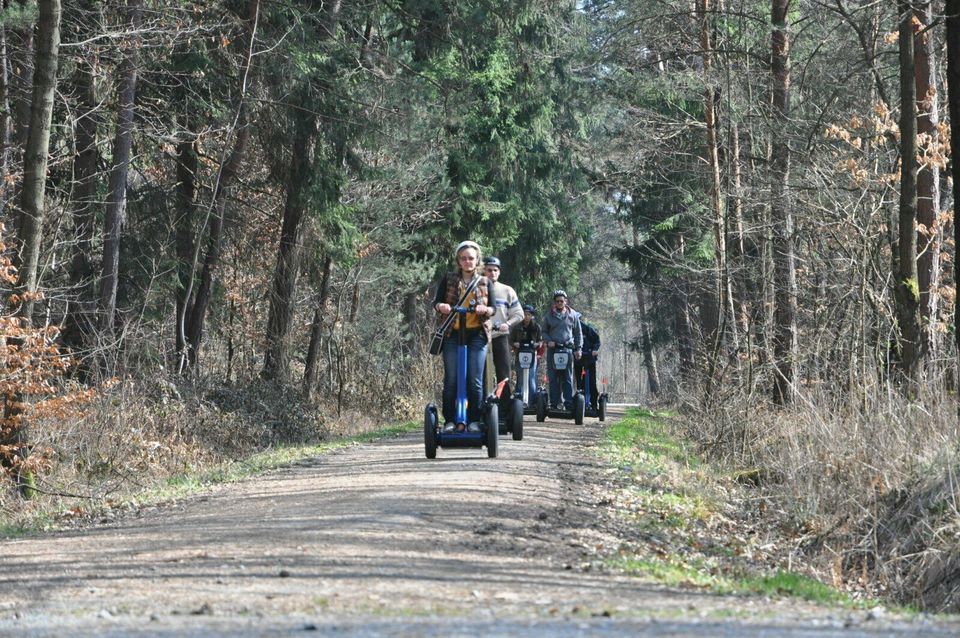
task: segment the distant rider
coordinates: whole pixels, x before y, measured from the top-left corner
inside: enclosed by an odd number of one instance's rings
[[[558,410],[562,399],[564,407],[571,410],[573,394],[572,362],[569,362],[564,375],[555,374],[554,363],[554,353],[557,346],[572,344],[575,360],[581,357],[582,337],[579,314],[567,306],[568,298],[565,290],[556,290],[553,294],[553,306],[546,314],[542,322],[543,337],[547,344],[547,358],[551,409]],[[562,381],[558,380],[557,376],[562,376]]]
[[[596,365],[601,345],[599,334],[594,327],[585,321],[581,315],[580,323],[583,336],[583,352],[581,358],[574,363],[574,376],[577,381],[577,389],[584,391],[584,369],[589,373],[589,388],[590,406],[593,410],[597,410],[598,400],[597,377]]]
[[[532,366],[529,371],[529,397],[534,397],[537,390],[537,357],[536,352],[540,347],[542,340],[542,331],[536,320],[536,311],[532,305],[523,305],[523,321],[512,329],[510,336],[510,340],[515,351],[519,349],[520,344],[524,342],[533,342],[534,352]],[[520,382],[518,369],[518,387]]]

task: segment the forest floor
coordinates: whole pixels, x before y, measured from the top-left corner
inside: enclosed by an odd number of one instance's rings
[[[528,416],[522,443],[501,436],[500,457],[492,460],[480,449],[440,450],[436,460],[425,460],[421,432],[348,447],[172,503],[141,508],[103,524],[0,541],[0,636],[300,636],[609,636],[960,636],[960,624],[954,620],[814,603],[783,596],[716,594],[705,588],[668,586],[617,570],[614,561],[628,531],[609,508],[609,462],[595,451],[605,429],[618,414],[602,424],[591,418],[583,427],[568,421],[537,423]]]

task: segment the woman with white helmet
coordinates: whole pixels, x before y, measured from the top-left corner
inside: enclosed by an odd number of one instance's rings
[[[456,270],[445,275],[438,285],[433,305],[440,323],[451,313],[465,291],[474,286],[460,305],[467,307],[473,305],[473,311],[456,317],[447,331],[443,343],[444,380],[442,399],[442,411],[444,419],[444,432],[451,432],[458,428],[465,427],[471,431],[479,431],[480,407],[483,397],[482,377],[491,330],[491,318],[496,310],[489,304],[489,283],[478,268],[482,258],[480,246],[472,241],[463,241],[457,246],[454,257]],[[455,424],[457,357],[457,348],[462,330],[467,344],[467,424]]]

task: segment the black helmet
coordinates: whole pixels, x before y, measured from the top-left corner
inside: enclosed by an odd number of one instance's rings
[[[501,263],[498,257],[494,256],[488,256],[483,259],[483,263],[487,266],[494,266],[501,269]]]
[[[536,315],[536,312],[535,307],[529,304],[527,304],[522,306],[523,311],[532,315]]]
[[[567,294],[563,289],[559,289],[554,291],[552,296],[554,300],[558,297],[568,298]]]

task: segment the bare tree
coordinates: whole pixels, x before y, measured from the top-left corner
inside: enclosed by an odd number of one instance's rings
[[[914,380],[921,356],[919,315],[920,297],[918,284],[916,215],[917,207],[917,134],[915,69],[914,54],[914,16],[910,1],[899,0],[899,51],[901,102],[900,126],[901,146],[901,174],[898,243],[898,268],[895,285],[895,295],[900,335],[902,371],[908,380]]]
[[[137,63],[140,38],[137,34],[142,18],[143,0],[128,0],[126,14],[127,24],[130,31],[121,67],[118,97],[117,127],[114,140],[112,162],[108,184],[108,197],[105,216],[99,311],[100,310],[100,329],[108,333],[113,330],[119,272],[120,239],[125,218],[127,198],[127,179],[131,157],[134,122],[134,109],[137,86]]]
[[[949,115],[952,122],[960,122],[960,0],[945,0],[947,55],[947,72],[946,77]],[[960,162],[952,161],[950,165],[952,178],[953,202],[960,202]],[[960,363],[960,312],[954,312],[954,331],[958,356],[958,363]],[[950,136],[952,150],[960,149],[960,126],[952,126]],[[954,258],[954,287],[956,293],[960,283],[960,260]],[[954,246],[960,246],[960,225],[954,221]]]
[[[920,305],[921,348],[927,352],[935,352],[937,332],[934,325],[937,316],[940,251],[941,247],[941,229],[939,221],[940,205],[940,171],[937,159],[923,160],[918,167],[917,180],[917,205],[916,216],[918,229],[917,262]],[[915,61],[915,79],[917,106],[917,132],[922,142],[920,152],[928,150],[935,154],[939,141],[939,103],[937,87],[936,54],[932,27],[934,16],[931,2],[921,2],[913,10],[918,23],[914,39]]]
[[[797,293],[794,247],[794,220],[788,197],[788,188],[790,165],[790,149],[786,129],[790,112],[790,81],[788,15],[790,0],[771,0],[772,41],[771,68],[773,107],[771,133],[771,219],[773,230],[772,252],[773,250],[776,308],[775,312],[774,363],[776,372],[773,395],[774,401],[781,405],[793,402],[797,345],[796,333]]]

